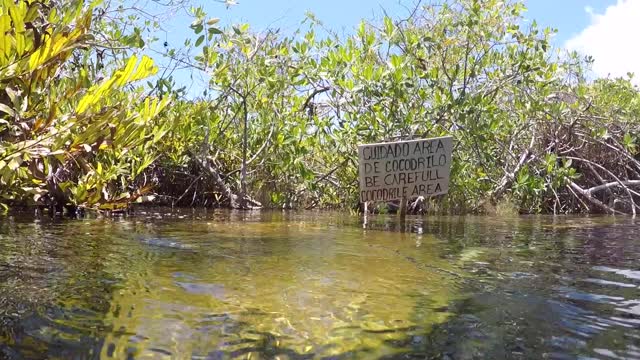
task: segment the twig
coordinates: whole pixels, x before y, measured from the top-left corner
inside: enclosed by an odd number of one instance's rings
[[[188,192],[195,183],[202,178],[202,175],[200,175],[194,178],[194,179],[187,188],[181,196],[174,201],[174,203],[179,203],[182,199]],[[195,195],[195,192],[194,193]]]

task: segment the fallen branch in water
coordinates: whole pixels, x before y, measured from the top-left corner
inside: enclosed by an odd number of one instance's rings
[[[603,166],[592,161],[580,158],[567,156],[566,159],[581,161],[589,165],[589,166],[599,180],[604,183],[604,184],[590,188],[585,190],[591,195],[595,192],[603,190],[607,190],[616,187],[620,187],[627,193],[631,207],[631,213],[636,216],[636,209],[638,206],[634,200],[633,195],[640,196],[640,193],[637,192],[630,189],[626,184],[630,184],[633,186],[635,183],[640,184],[640,181],[634,180],[629,180],[623,181],[612,172]],[[593,165],[594,166],[602,170],[615,179],[615,181],[610,183],[605,183],[604,179],[593,169]]]
[[[594,205],[604,211],[610,214],[625,214],[605,204],[596,198],[592,196],[592,193],[588,190],[584,189],[572,181],[569,181],[569,187],[576,192],[581,195],[587,200]]]

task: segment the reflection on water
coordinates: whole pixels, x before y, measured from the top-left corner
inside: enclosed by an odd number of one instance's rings
[[[640,359],[640,241],[634,220],[627,218],[572,218],[526,217],[508,219],[477,217],[410,218],[402,224],[392,217],[369,217],[364,228],[361,219],[340,214],[296,213],[148,213],[130,219],[67,221],[36,220],[16,217],[0,219],[0,359],[136,358],[222,359],[231,358],[446,358],[450,359],[517,358],[567,358]]]

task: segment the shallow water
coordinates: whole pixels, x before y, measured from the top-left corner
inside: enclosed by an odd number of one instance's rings
[[[358,359],[362,358],[527,359],[640,359],[640,230],[634,219],[606,217],[582,218],[525,217],[513,218],[479,217],[408,218],[402,225],[393,217],[369,217],[366,224],[358,217],[329,213],[146,213],[128,219],[66,221],[13,217],[0,219],[0,359],[78,359],[93,358],[142,359],[311,358]]]

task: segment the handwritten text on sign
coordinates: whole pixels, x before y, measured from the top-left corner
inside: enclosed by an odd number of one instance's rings
[[[448,193],[453,144],[451,136],[438,138],[387,143],[360,145],[358,148],[359,158],[360,202],[373,201],[384,201],[423,196],[425,197]]]

